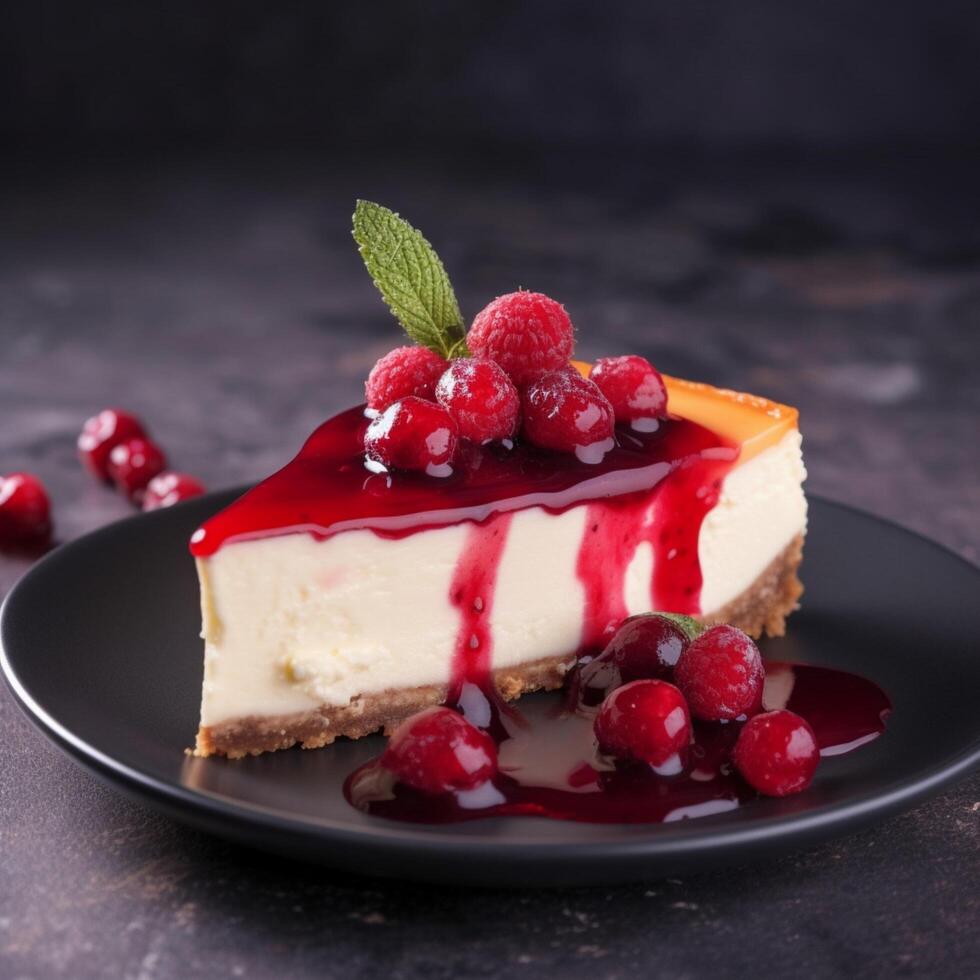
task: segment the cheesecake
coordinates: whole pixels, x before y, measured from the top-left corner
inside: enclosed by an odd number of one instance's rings
[[[666,411],[651,425],[616,424],[615,434],[593,458],[552,451],[523,438],[461,443],[440,473],[396,471],[364,455],[373,412],[359,405],[321,424],[290,463],[205,523],[190,543],[199,576],[205,652],[201,716],[195,755],[239,757],[300,745],[312,748],[390,728],[428,705],[465,702],[469,685],[495,689],[507,701],[534,690],[558,688],[577,659],[597,652],[624,617],[652,611],[683,614],[707,623],[729,623],[754,636],[780,636],[803,590],[797,575],[806,527],[805,477],[796,409],[763,398],[664,376]]]

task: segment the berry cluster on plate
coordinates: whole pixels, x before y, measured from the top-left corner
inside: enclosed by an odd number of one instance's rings
[[[694,742],[694,723],[739,726],[730,761],[753,790],[766,796],[783,797],[809,787],[820,759],[817,740],[807,720],[788,710],[763,710],[764,664],[753,639],[732,626],[720,625],[704,629],[682,617],[648,614],[625,619],[600,656],[581,664],[571,678],[569,710],[591,717],[597,757],[618,766],[641,765],[668,779],[685,771]],[[497,747],[492,737],[449,707],[436,707],[410,717],[395,730],[379,763],[398,781],[427,795],[474,790],[498,773]]]

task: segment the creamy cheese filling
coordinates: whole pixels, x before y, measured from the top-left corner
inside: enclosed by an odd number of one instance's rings
[[[348,531],[320,541],[307,534],[291,534],[225,545],[211,557],[199,560],[206,651],[201,724],[211,725],[251,715],[268,716],[348,703],[357,695],[447,682],[460,623],[459,611],[449,601],[450,584],[468,532],[463,524],[394,539],[381,537],[368,530]],[[491,615],[494,667],[506,667],[572,651],[578,646],[583,626],[584,592],[576,573],[576,559],[585,528],[586,506],[576,506],[556,516],[536,507],[514,513],[499,568]],[[797,430],[728,474],[719,503],[705,518],[699,540],[703,614],[711,614],[745,591],[806,525],[806,504],[801,485],[805,475]],[[630,614],[649,611],[651,571],[656,558],[649,544],[640,545],[626,573],[625,596]]]

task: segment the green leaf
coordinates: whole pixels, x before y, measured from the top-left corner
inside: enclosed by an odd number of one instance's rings
[[[419,232],[397,214],[375,203],[358,199],[353,217],[353,235],[368,271],[387,304],[410,338],[448,358],[468,355],[465,342],[465,328],[456,297],[442,263],[433,248]]]
[[[673,613],[656,613],[660,616],[671,621],[685,633],[689,641],[694,639],[707,629],[705,625],[693,618],[685,615]]]

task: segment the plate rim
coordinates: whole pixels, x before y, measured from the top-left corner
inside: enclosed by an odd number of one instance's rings
[[[424,828],[380,819],[362,827],[293,816],[260,804],[239,802],[161,778],[117,760],[65,726],[35,698],[20,679],[4,644],[8,609],[25,584],[64,552],[58,547],[37,561],[11,588],[0,607],[0,670],[20,709],[43,735],[76,762],[132,797],[148,803],[179,820],[202,827],[214,833],[281,852],[297,852],[312,844],[334,850],[350,848],[347,860],[337,860],[336,854],[321,855],[325,863],[356,869],[366,849],[378,853],[385,860],[410,857],[417,869],[398,868],[398,876],[446,879],[445,875],[425,874],[425,860],[438,856],[477,859],[489,872],[502,857],[547,869],[567,860],[569,848],[574,848],[577,868],[608,861],[701,858],[711,859],[730,850],[732,860],[745,858],[745,851],[765,845],[768,853],[781,844],[788,849],[827,838],[912,806],[980,765],[980,723],[972,741],[958,751],[883,792],[860,793],[843,802],[826,804],[749,823],[728,825],[713,816],[690,822],[693,829],[678,835],[601,836],[584,842],[539,838],[494,840],[488,833],[481,839],[427,824]],[[980,566],[947,546],[893,520],[817,494],[808,494],[808,499],[890,527],[955,559],[973,574],[980,574]],[[134,515],[93,530],[65,544],[64,548],[105,533],[116,533],[129,522],[166,518],[168,510]],[[229,499],[246,487],[215,491],[175,507],[200,506],[205,499]],[[634,880],[644,876],[644,866],[639,863],[631,875],[607,874],[596,880]],[[474,828],[497,820],[522,821],[534,818],[495,818],[474,822]],[[584,880],[583,875],[573,872],[568,880]],[[499,884],[504,876],[491,874],[492,881]],[[634,825],[609,824],[610,829]]]

